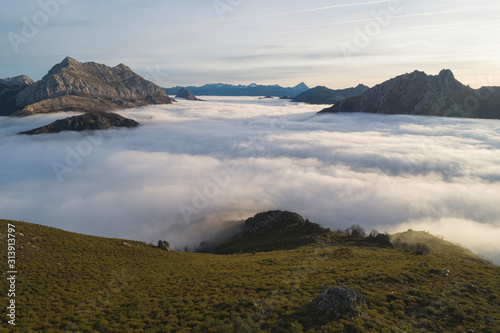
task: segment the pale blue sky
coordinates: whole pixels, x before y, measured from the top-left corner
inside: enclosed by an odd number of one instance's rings
[[[325,85],[336,89],[363,83],[371,86],[394,76],[417,69],[436,75],[442,67],[451,69],[459,80],[474,87],[485,85],[500,85],[500,45],[498,35],[500,28],[500,3],[496,0],[469,1],[459,0],[430,1],[424,0],[379,1],[375,0],[340,1],[312,0],[307,1],[289,0],[197,0],[181,1],[123,0],[98,1],[92,0],[39,0],[33,1],[4,1],[0,17],[0,78],[24,74],[38,80],[56,63],[68,55],[80,61],[93,61],[113,66],[123,62],[140,74],[165,87],[180,85],[198,85],[210,82],[280,84],[289,87],[303,81],[310,86]],[[26,28],[27,22],[40,26],[34,31]]]

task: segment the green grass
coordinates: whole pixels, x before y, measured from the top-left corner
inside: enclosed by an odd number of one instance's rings
[[[429,332],[500,332],[500,268],[489,264],[474,256],[464,255],[459,248],[451,244],[444,252],[435,247],[428,255],[421,256],[385,247],[379,247],[348,239],[345,235],[330,233],[321,235],[317,241],[300,247],[263,252],[222,255],[163,251],[144,243],[125,240],[88,236],[23,222],[9,222],[16,225],[17,244],[16,327],[8,326],[5,314],[1,316],[1,326],[5,332],[64,332],[301,332]],[[360,317],[335,319],[314,309],[314,300],[326,286],[348,286],[364,295],[367,300],[367,306]],[[0,220],[0,237],[5,245],[8,221]],[[5,310],[8,300],[6,291],[0,295],[0,303]],[[6,248],[0,252],[2,262],[6,264]],[[2,281],[6,281],[6,268],[3,264]],[[448,277],[441,273],[444,267],[451,272]],[[484,318],[491,318],[496,322],[487,322]]]

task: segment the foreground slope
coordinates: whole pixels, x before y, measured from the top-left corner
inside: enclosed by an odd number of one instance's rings
[[[243,332],[390,332],[467,331],[498,332],[500,328],[500,268],[488,264],[474,256],[464,256],[458,252],[432,253],[422,256],[372,244],[340,234],[328,233],[319,235],[315,242],[295,249],[228,255],[220,255],[163,251],[156,247],[140,242],[87,236],[29,223],[0,220],[0,237],[5,245],[7,222],[15,225],[17,265],[16,327],[8,325],[3,315],[0,332],[29,332]],[[366,307],[356,316],[343,316],[339,318],[318,310],[316,299],[327,286],[347,286],[366,297]],[[6,306],[8,299],[6,293],[1,293],[0,302]],[[6,249],[0,259],[6,263]],[[2,273],[2,281],[6,281],[6,269]],[[442,274],[444,267],[450,273]]]

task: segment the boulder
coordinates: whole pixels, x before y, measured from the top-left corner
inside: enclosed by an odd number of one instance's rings
[[[334,317],[338,319],[344,316],[352,317],[357,316],[362,308],[367,304],[364,296],[348,287],[344,286],[340,287],[327,287],[317,299],[317,306],[318,310],[326,312],[333,315]]]
[[[167,241],[163,240],[164,241],[160,240],[159,239],[157,247],[161,249],[161,250],[170,251],[171,251],[170,246],[170,245]]]

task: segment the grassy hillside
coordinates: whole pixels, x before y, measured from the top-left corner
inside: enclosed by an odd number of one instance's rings
[[[474,256],[466,256],[455,246],[456,251],[435,249],[426,255],[417,255],[395,249],[374,246],[350,240],[344,235],[330,233],[321,235],[315,242],[298,248],[265,252],[225,255],[176,252],[167,252],[141,242],[87,236],[29,223],[9,221],[16,226],[17,275],[16,290],[16,328],[7,324],[7,316],[2,315],[0,332],[224,332],[428,332],[500,332],[500,267],[493,266]],[[336,318],[316,310],[314,299],[328,286],[348,286],[366,296],[366,307],[359,316]],[[6,245],[7,221],[0,219],[0,237]],[[6,281],[7,249],[0,251],[3,264],[2,281]],[[4,312],[9,301],[6,290],[0,297]]]

